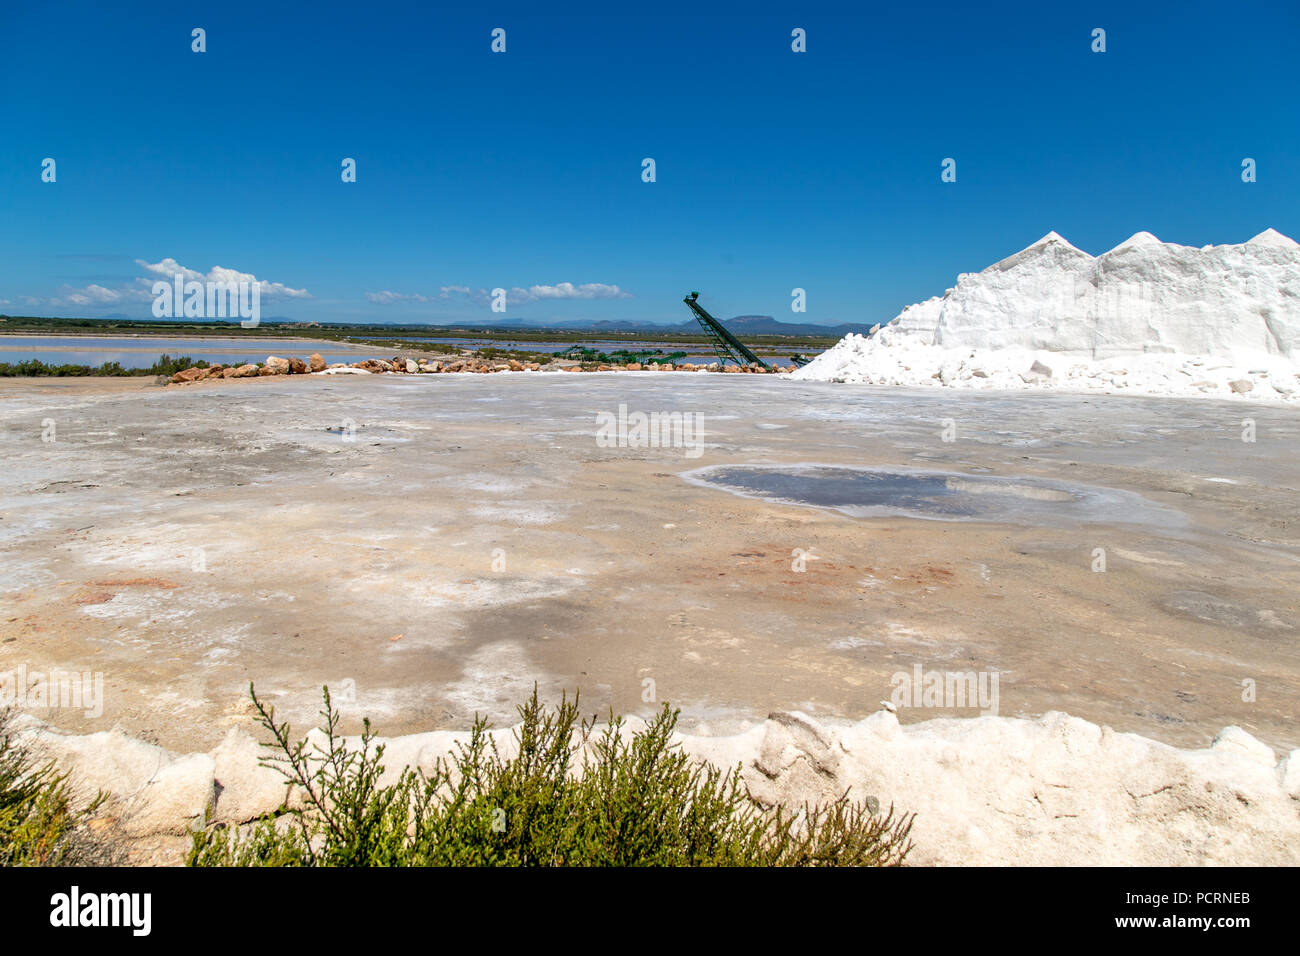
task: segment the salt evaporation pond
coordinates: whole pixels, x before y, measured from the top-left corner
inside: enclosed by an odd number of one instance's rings
[[[1108,522],[1169,525],[1182,523],[1181,514],[1130,492],[1035,478],[1008,478],[903,468],[865,468],[813,464],[712,466],[683,474],[688,481],[745,496],[834,510],[857,517],[900,516],[935,520],[1002,522],[1038,524]]]
[[[175,357],[186,356],[211,363],[234,364],[263,360],[267,354],[297,355],[304,358],[309,352],[319,352],[326,362],[354,362],[373,357],[376,353],[310,341],[196,337],[186,338],[131,336],[109,337],[87,336],[34,336],[0,335],[0,362],[19,363],[35,359],[53,365],[71,364],[95,367],[113,361],[128,369],[150,368],[163,353]]]

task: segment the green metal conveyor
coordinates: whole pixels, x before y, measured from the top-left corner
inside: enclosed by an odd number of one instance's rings
[[[724,366],[728,360],[738,365],[756,365],[770,372],[770,367],[760,359],[702,307],[698,302],[699,293],[692,291],[683,301],[691,310],[701,327],[712,342],[715,352]]]

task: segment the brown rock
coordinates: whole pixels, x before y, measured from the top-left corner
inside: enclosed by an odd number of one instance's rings
[[[223,368],[221,375],[222,379],[227,379],[237,376],[238,370],[235,366]]]
[[[308,362],[308,366],[311,372],[318,372],[322,371],[326,368],[326,364],[322,356],[318,353],[312,353],[309,357]]]
[[[251,364],[243,364],[234,370],[234,377],[255,377],[258,373],[258,366]]]
[[[625,366],[627,370],[634,371],[640,371],[644,367],[639,363],[633,362],[629,363]]]
[[[264,368],[269,368],[273,370],[263,374],[288,374],[290,367],[290,363],[288,359],[274,356],[268,356],[264,364]]]
[[[206,369],[193,368],[189,368],[174,374],[170,381],[175,384],[189,383],[200,379],[204,377],[206,373]]]
[[[308,370],[308,366],[303,360],[296,358],[289,358],[289,373],[294,374],[306,374]]]

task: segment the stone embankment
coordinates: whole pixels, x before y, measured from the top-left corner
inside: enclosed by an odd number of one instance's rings
[[[171,376],[171,384],[183,384],[206,380],[304,374],[431,374],[440,373],[555,372],[664,371],[762,374],[793,371],[794,367],[723,366],[716,362],[707,365],[684,363],[573,364],[524,362],[516,360],[490,360],[470,356],[437,360],[394,357],[390,359],[367,359],[360,362],[327,364],[319,354],[314,353],[306,360],[268,355],[264,363],[186,369]]]

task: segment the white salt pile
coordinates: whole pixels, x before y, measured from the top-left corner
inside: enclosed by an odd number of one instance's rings
[[[1129,393],[1300,401],[1300,244],[1270,228],[1244,243],[1196,248],[1163,242],[1143,231],[1098,257],[1090,256],[1052,232],[1028,248],[979,272],[959,275],[957,285],[943,295],[906,308],[895,319],[865,336],[852,334],[791,376],[795,379],[909,386],[935,385],[1000,389],[1019,388],[1098,389]]]
[[[901,726],[895,714],[884,710],[854,724],[832,728],[798,712],[778,713],[735,737],[673,736],[686,753],[725,771],[739,766],[747,791],[762,804],[796,811],[807,803],[828,803],[843,795],[914,813],[912,865],[1286,865],[1300,864],[1300,748],[1280,755],[1239,727],[1224,727],[1207,750],[1183,750],[1054,711],[1035,719],[993,716],[939,719]],[[22,714],[18,730],[65,772],[78,792],[107,794],[106,813],[119,819],[128,838],[150,838],[170,833],[182,837],[205,822],[239,825],[278,811],[287,797],[283,777],[262,763],[267,753],[247,731],[234,727],[217,749],[179,756],[115,730],[82,736],[64,734]],[[383,784],[390,784],[408,766],[427,772],[469,740],[465,732],[436,731],[386,739]],[[518,753],[517,728],[490,732],[503,757]],[[631,716],[620,731],[625,739],[646,725]],[[312,729],[307,736],[312,746],[324,747],[324,732]],[[580,747],[589,756],[601,736],[598,729]]]

